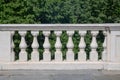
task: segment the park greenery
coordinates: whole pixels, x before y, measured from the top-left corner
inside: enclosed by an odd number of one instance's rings
[[[0,24],[40,24],[57,23],[61,24],[70,23],[76,24],[81,23],[119,23],[120,21],[120,0],[0,0]],[[18,54],[20,51],[20,50],[19,46],[21,37],[17,30],[16,30],[13,38],[15,46],[14,50],[16,53],[16,59],[19,59]],[[29,60],[31,55],[30,55],[32,51],[31,45],[33,41],[33,37],[30,31],[27,31],[26,37],[25,37],[27,45],[28,46],[26,50],[28,54],[28,60]],[[66,43],[67,45],[68,37],[66,31],[63,31],[61,36],[62,48],[61,50],[63,54],[63,58],[65,59],[65,54],[67,50]],[[77,31],[76,30],[73,36],[74,48],[73,50],[75,54],[75,59],[77,59],[77,55],[79,51],[78,45],[80,40],[80,36]],[[54,31],[51,31],[49,38],[51,46],[50,50],[52,54],[50,58],[54,59],[55,47],[54,47],[56,39],[56,34],[55,36]],[[102,45],[104,41],[104,36],[102,31],[99,31],[99,33],[96,39],[97,39],[98,46],[97,50],[99,54],[100,55],[102,54],[103,49]],[[40,31],[38,36],[39,50],[40,54],[40,59],[44,58],[41,55],[43,55],[44,50],[43,46],[44,40],[44,36],[42,33],[42,31]],[[85,50],[87,54],[87,58],[89,59],[89,53],[91,49],[90,47],[91,39],[92,41],[91,32],[89,31],[87,31],[87,33],[85,37],[86,47],[86,49]],[[101,55],[100,57],[99,55],[99,59],[101,59]]]
[[[0,0],[0,23],[36,23],[116,23],[120,22],[120,0]]]

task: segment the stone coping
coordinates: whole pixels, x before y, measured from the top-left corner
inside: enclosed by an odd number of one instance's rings
[[[9,31],[20,30],[24,30],[22,31],[26,30],[24,31],[29,30],[34,30],[32,31],[37,30],[82,30],[80,31],[85,30],[94,30],[92,31],[97,30],[114,30],[112,31],[116,30],[114,31],[120,31],[120,24],[118,23],[108,23],[104,24],[0,24],[0,31]]]

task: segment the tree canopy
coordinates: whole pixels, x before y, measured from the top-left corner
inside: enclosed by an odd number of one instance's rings
[[[119,23],[120,21],[120,0],[0,0],[0,22],[1,24],[10,23]]]

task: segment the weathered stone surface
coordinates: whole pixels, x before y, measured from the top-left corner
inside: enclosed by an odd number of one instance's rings
[[[11,70],[7,71],[0,71],[0,80],[119,80],[120,78],[120,71],[110,71],[94,70]]]

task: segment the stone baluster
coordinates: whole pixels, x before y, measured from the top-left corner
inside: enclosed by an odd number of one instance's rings
[[[81,36],[80,42],[79,45],[79,49],[80,51],[78,53],[78,60],[81,61],[86,61],[86,54],[85,49],[86,45],[84,39],[84,37],[86,33],[86,31],[79,31],[79,33]]]
[[[26,31],[21,31],[19,32],[21,36],[21,41],[20,46],[21,52],[19,54],[19,61],[27,61],[27,54],[26,49],[27,47],[25,39]]]
[[[39,61],[39,54],[38,49],[39,45],[37,39],[37,37],[39,33],[38,31],[31,31],[31,32],[33,36],[33,41],[32,45],[33,51],[31,54],[31,61]]]
[[[14,44],[13,39],[14,31],[12,31],[11,34],[11,61],[15,61],[15,55],[14,48]]]
[[[103,47],[104,49],[102,53],[102,59],[103,61],[107,61],[107,39],[106,41],[107,37],[107,32],[105,30],[103,33],[105,37],[104,36],[104,40]]]
[[[92,61],[98,61],[98,54],[96,50],[98,46],[97,44],[96,37],[98,33],[98,31],[93,31],[91,32],[92,36],[92,41],[90,46],[91,46],[90,59]]]
[[[67,61],[74,61],[74,54],[73,49],[74,45],[72,40],[72,36],[74,33],[74,31],[67,31],[68,37],[69,37],[67,45],[68,50],[66,54],[66,57]]]
[[[60,36],[62,32],[60,31],[55,31],[55,33],[57,37],[57,39],[55,45],[56,50],[55,55],[55,61],[62,61],[62,54],[61,50],[62,46],[60,39]]]
[[[49,50],[50,48],[50,44],[49,39],[50,31],[43,31],[44,37],[45,35],[45,40],[43,45],[44,49],[43,57],[43,61],[50,61],[51,59],[51,54]]]

